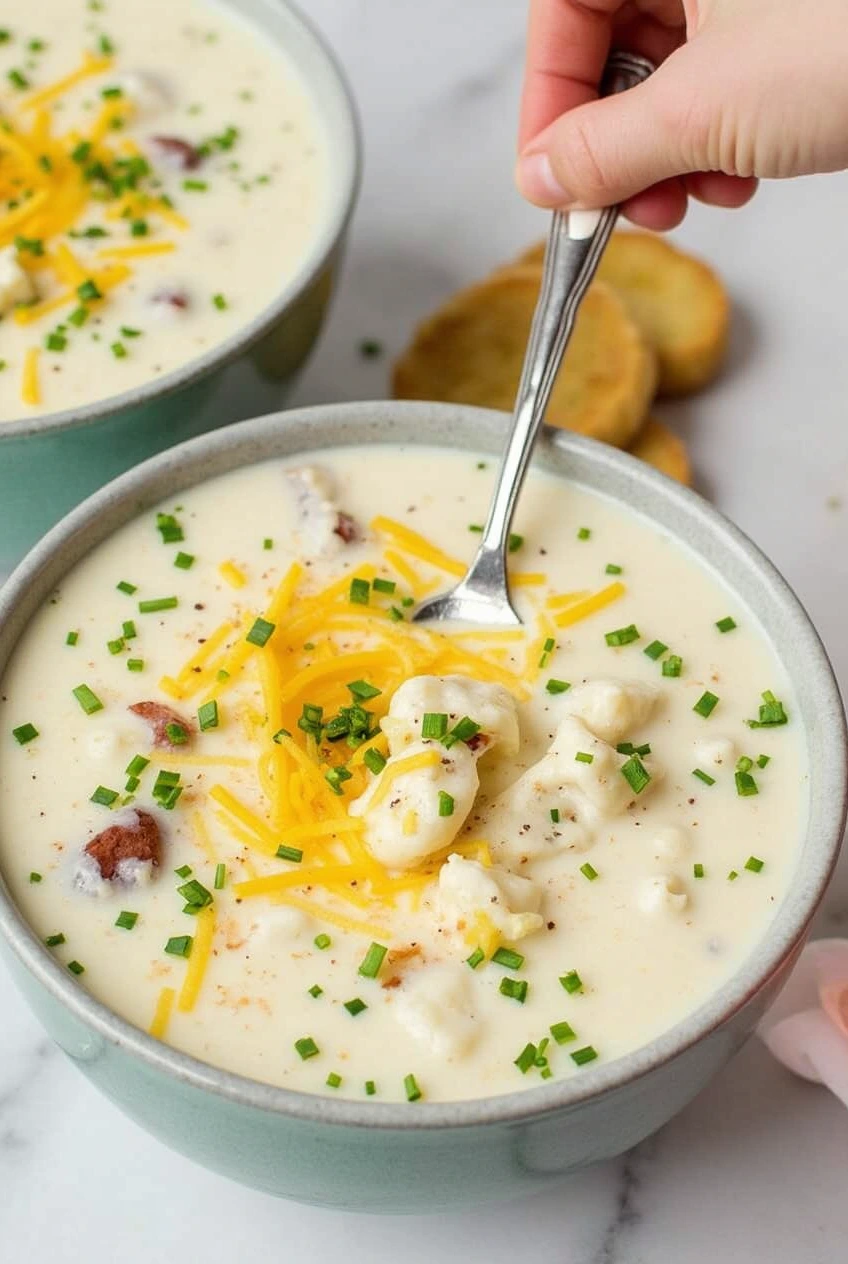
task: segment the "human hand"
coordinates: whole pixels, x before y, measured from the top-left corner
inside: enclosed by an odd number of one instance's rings
[[[759,177],[779,178],[848,168],[848,27],[845,0],[601,0],[531,0],[517,175],[519,188],[529,200],[544,207],[595,208],[621,202],[626,216],[644,227],[667,230],[683,220],[689,195],[716,206],[739,207],[752,198]],[[659,68],[646,82],[624,93],[598,101],[596,88],[611,46],[647,55]]]

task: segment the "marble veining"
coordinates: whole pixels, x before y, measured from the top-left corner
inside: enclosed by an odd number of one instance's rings
[[[191,1255],[215,1263],[236,1258],[265,1258],[333,1264],[427,1264],[438,1259],[505,1264],[530,1258],[560,1264],[833,1264],[845,1258],[848,1239],[848,1116],[826,1092],[792,1078],[752,1041],[690,1107],[632,1153],[521,1203],[496,1203],[480,1213],[369,1220],[279,1202],[208,1173],[166,1150],[119,1114],[44,1037],[5,973],[0,974],[0,1259],[49,1264],[154,1264]],[[511,187],[525,5],[512,0],[431,0],[419,5],[387,0],[309,0],[309,16],[333,41],[359,99],[366,140],[366,177],[342,286],[327,330],[291,401],[296,404],[383,396],[390,360],[431,305],[543,234],[547,218],[523,204]],[[691,441],[702,488],[770,553],[798,591],[825,638],[841,681],[847,681],[848,531],[848,360],[844,355],[845,220],[848,215],[848,176],[765,187],[750,210],[737,216],[696,208],[678,236],[719,265],[733,289],[737,312],[728,374],[705,397],[665,406],[664,413]],[[818,934],[848,934],[848,862],[843,860],[815,928]],[[259,398],[248,374],[236,370],[225,389],[238,400]],[[382,342],[384,355],[366,360],[357,350],[363,337]],[[796,231],[800,222],[817,224],[815,234]],[[273,406],[265,396],[253,411]]]

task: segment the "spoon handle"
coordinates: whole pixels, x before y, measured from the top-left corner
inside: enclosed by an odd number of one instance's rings
[[[617,218],[617,206],[598,211],[554,212],[547,244],[540,295],[536,307],[510,429],[489,514],[472,570],[475,580],[487,588],[494,584],[506,592],[506,560],[509,531],[517,502],[553,385],[574,325],[577,310],[594,275]],[[646,59],[624,52],[613,52],[607,63],[601,90],[603,96],[628,89],[646,79],[654,68]]]

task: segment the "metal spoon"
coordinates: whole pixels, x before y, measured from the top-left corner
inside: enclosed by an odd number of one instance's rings
[[[491,505],[478,551],[465,576],[455,588],[418,606],[412,620],[458,620],[479,625],[508,627],[522,624],[510,601],[506,568],[508,539],[515,509],[547,403],[574,325],[577,310],[593,277],[616,220],[618,207],[603,210],[554,214],[547,245],[541,289],[533,321],[512,420]],[[607,95],[628,89],[647,78],[654,68],[645,58],[624,52],[613,52],[607,62],[600,94]]]

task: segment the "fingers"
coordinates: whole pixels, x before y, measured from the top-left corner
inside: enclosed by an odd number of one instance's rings
[[[658,184],[625,201],[621,208],[622,215],[639,227],[656,231],[666,231],[677,227],[685,217],[688,201],[686,183],[679,177]]]
[[[531,0],[528,24],[527,57],[519,134],[519,149],[523,147],[564,112],[594,99],[610,45],[613,14],[624,0],[596,0],[593,5],[577,0]]]
[[[735,209],[747,204],[755,194],[759,183],[756,178],[727,175],[720,172],[697,172],[686,176],[684,180],[689,195],[704,203],[718,207]]]

